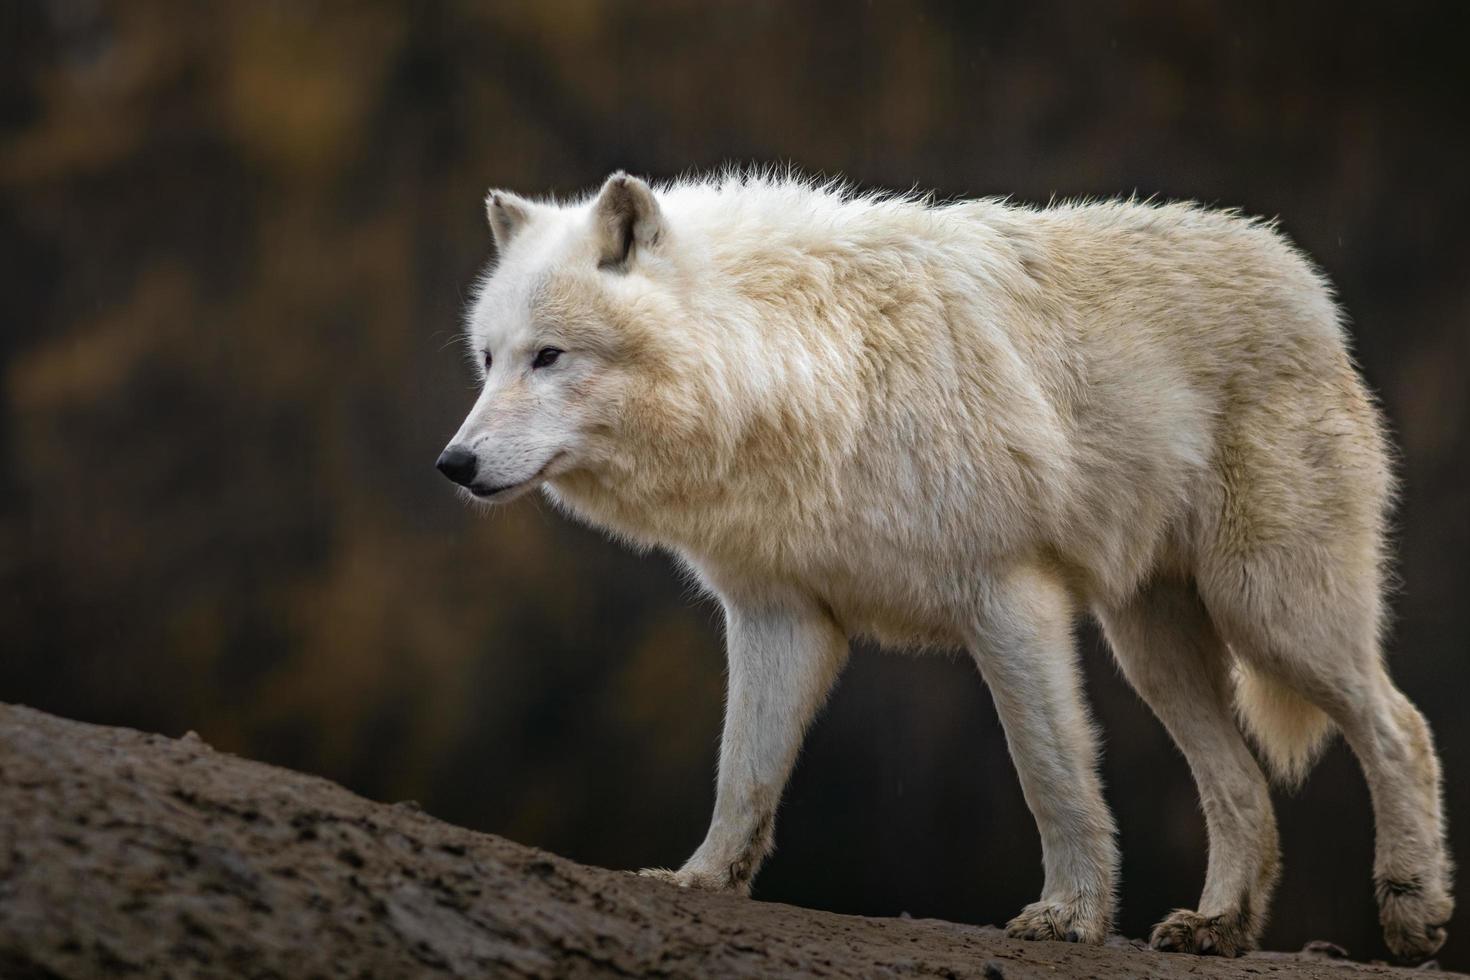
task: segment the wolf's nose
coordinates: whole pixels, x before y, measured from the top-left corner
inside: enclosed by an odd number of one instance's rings
[[[474,479],[477,473],[478,463],[476,455],[460,445],[451,445],[442,452],[436,463],[436,468],[449,479],[462,486],[468,486]]]

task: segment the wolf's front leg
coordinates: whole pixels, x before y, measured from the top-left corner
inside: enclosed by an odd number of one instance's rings
[[[1073,606],[1063,586],[1041,570],[1021,569],[990,585],[983,599],[973,642],[973,654],[993,695],[1027,802],[1037,822],[1041,838],[1045,877],[1041,900],[1027,907],[1006,926],[1011,937],[1102,943],[1111,929],[1117,869],[1114,823],[1101,793],[1094,733],[1082,699],[1072,633]]]
[[[726,601],[728,664],[728,691],[714,813],[705,841],[679,871],[652,869],[641,872],[686,887],[747,892],[755,872],[772,847],[774,813],[807,727],[826,697],[848,654],[847,639],[826,613],[805,598],[787,597],[773,601]]]

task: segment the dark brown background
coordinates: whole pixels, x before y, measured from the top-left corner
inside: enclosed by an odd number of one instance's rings
[[[718,614],[692,597],[663,557],[636,557],[530,501],[483,519],[464,508],[431,465],[474,395],[456,338],[461,302],[490,249],[479,206],[487,185],[570,194],[619,167],[661,178],[730,161],[779,161],[873,185],[1021,198],[1126,193],[1192,198],[1276,216],[1338,283],[1368,380],[1381,395],[1404,455],[1394,672],[1439,734],[1457,854],[1470,853],[1470,661],[1470,473],[1465,376],[1470,357],[1467,25],[1459,4],[941,4],[422,3],[395,5],[56,2],[0,5],[0,696],[77,718],[201,735],[219,747],[330,776],[378,799],[418,798],[431,813],[612,867],[678,863],[699,842],[710,803],[722,689]],[[757,896],[843,910],[1000,922],[1037,893],[1040,852],[985,691],[967,659],[909,659],[862,649],[808,742]],[[1203,830],[1186,767],[1086,629],[1082,645],[1125,852],[1122,927],[1137,936],[1166,908],[1195,903],[1204,869]],[[1349,755],[1338,745],[1299,795],[1279,799],[1287,868],[1267,942],[1285,948],[1319,936],[1382,955],[1370,889],[1371,825],[1365,787]],[[1459,916],[1444,962],[1470,966],[1470,916]]]

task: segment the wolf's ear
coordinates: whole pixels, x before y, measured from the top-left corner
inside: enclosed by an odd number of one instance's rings
[[[599,246],[599,265],[606,268],[625,268],[635,251],[655,246],[663,235],[664,221],[658,204],[648,184],[619,170],[606,180],[593,206],[592,219]]]
[[[510,192],[501,190],[491,190],[488,194],[485,202],[488,221],[498,251],[502,253],[510,242],[529,220],[535,207],[532,203]]]

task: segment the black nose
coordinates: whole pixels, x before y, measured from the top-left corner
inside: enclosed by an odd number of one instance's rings
[[[442,452],[436,463],[436,468],[448,478],[462,486],[468,486],[475,478],[479,462],[475,454],[460,445],[451,445]]]

